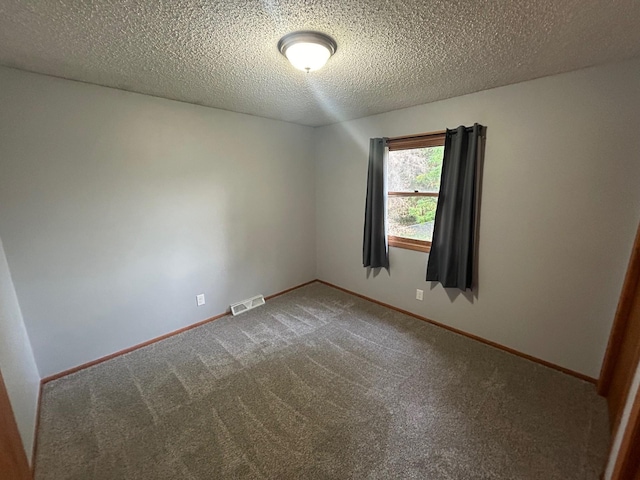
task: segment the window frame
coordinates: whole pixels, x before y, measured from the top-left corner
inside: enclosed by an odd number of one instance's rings
[[[445,142],[446,130],[440,131],[406,136],[387,138],[387,145],[389,152],[393,151],[444,146]],[[432,242],[424,240],[419,240],[396,236],[387,234],[387,242],[390,247],[402,248],[417,251],[428,253],[430,252]],[[395,196],[402,197],[439,197],[439,192],[407,192],[387,191],[387,197]]]

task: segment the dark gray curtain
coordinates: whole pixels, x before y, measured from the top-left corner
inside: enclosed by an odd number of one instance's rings
[[[473,279],[476,206],[476,182],[478,166],[484,132],[484,126],[477,124],[470,128],[461,126],[454,130],[447,130],[446,134],[440,190],[434,225],[432,245],[428,260],[426,281],[439,281],[444,287],[465,290],[472,287]]]
[[[388,250],[385,219],[386,209],[385,175],[387,151],[385,138],[372,138],[370,142],[367,188],[364,228],[363,251],[363,266],[372,268],[389,267]]]

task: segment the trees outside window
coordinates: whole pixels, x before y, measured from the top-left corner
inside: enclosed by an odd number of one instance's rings
[[[416,137],[404,137],[398,140],[390,139],[387,172],[387,187],[388,191],[387,208],[388,245],[428,252],[430,248],[437,204],[444,150],[444,135],[435,134]]]

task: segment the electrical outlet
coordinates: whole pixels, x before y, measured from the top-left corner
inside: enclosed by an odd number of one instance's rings
[[[422,301],[423,299],[423,290],[419,289],[417,289],[416,292],[416,299]]]
[[[205,304],[205,295],[203,294],[199,294],[197,295],[196,296],[197,306],[201,306]]]

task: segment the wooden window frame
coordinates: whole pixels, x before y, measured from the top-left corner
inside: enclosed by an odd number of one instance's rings
[[[439,131],[429,133],[389,138],[387,140],[387,146],[390,151],[404,150],[444,146],[446,131]],[[410,238],[387,235],[388,245],[394,247],[429,253],[431,248],[431,241],[410,239]],[[386,193],[388,197],[396,196],[401,197],[439,197],[439,192],[405,192],[391,191]]]

